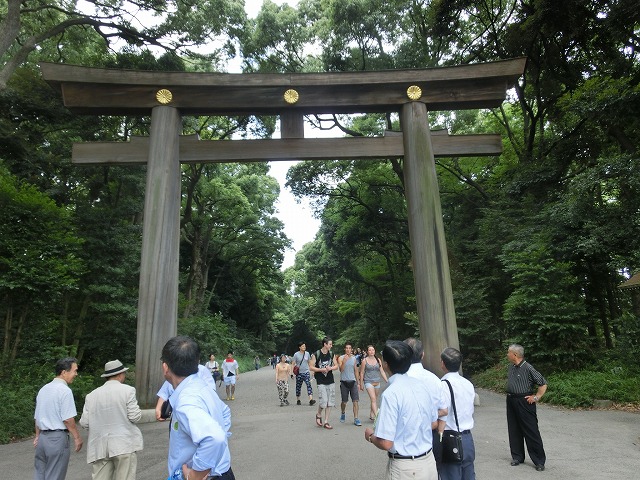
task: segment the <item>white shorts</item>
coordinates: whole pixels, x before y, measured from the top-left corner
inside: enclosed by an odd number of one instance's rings
[[[225,386],[226,385],[235,385],[236,383],[236,375],[231,375],[233,376],[227,376],[223,378]]]
[[[335,383],[331,383],[333,384],[325,385],[317,384],[318,394],[318,403],[320,408],[335,407]]]

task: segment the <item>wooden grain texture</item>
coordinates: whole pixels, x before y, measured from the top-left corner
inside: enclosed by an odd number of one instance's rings
[[[176,335],[177,327],[178,275],[179,232],[180,228],[181,175],[179,159],[179,134],[182,126],[179,112],[174,108],[164,106],[153,108],[148,154],[139,290],[136,356],[136,386],[139,403],[144,408],[152,408],[157,400],[156,393],[164,380],[160,363],[161,349],[169,338]]]
[[[446,245],[432,143],[432,137],[429,130],[427,110],[424,104],[417,102],[404,105],[401,114],[405,154],[404,159],[404,170],[405,192],[408,209],[409,232],[412,254],[412,260],[420,335],[425,351],[423,362],[424,366],[436,374],[440,374],[440,353],[447,346],[459,348],[458,337]]]
[[[430,110],[443,110],[498,107],[503,101],[505,92],[523,74],[526,59],[519,58],[497,62],[425,69],[363,72],[302,73],[293,74],[236,74],[214,73],[160,72],[98,69],[59,64],[41,63],[44,79],[62,92],[65,106],[80,114],[145,115],[157,104],[156,93],[160,88],[169,89],[174,95],[170,105],[180,109],[183,115],[260,115],[296,111],[304,114],[339,113],[396,112],[408,101],[406,91],[409,86],[416,85],[422,89],[424,95],[419,101],[426,103]],[[284,101],[284,92],[293,87],[299,94],[298,103],[291,105]]]
[[[402,135],[390,135],[383,137],[365,137],[312,139],[292,138],[277,140],[235,140],[223,141],[199,140],[194,136],[180,136],[180,163],[211,163],[304,160],[376,159],[403,157],[404,151]],[[81,165],[106,165],[145,164],[148,156],[149,139],[144,137],[133,137],[130,142],[99,142],[79,143],[73,144],[72,162]],[[499,155],[502,151],[501,136],[492,134],[472,135],[449,135],[445,134],[431,134],[435,157],[459,157]]]

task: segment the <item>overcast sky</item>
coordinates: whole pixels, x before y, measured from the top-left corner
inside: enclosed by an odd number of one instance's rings
[[[302,248],[306,243],[313,241],[318,230],[320,222],[313,218],[311,210],[308,206],[308,202],[297,204],[292,194],[285,186],[287,170],[297,162],[285,161],[270,162],[270,174],[279,181],[281,191],[277,206],[279,211],[277,215],[285,224],[285,233],[292,241],[294,249],[286,251],[283,265],[283,269],[293,265],[296,252]],[[245,0],[245,10],[250,17],[256,17],[264,0]],[[305,138],[313,138],[318,136],[322,133],[317,130],[312,130],[305,123]],[[297,5],[297,0],[270,0],[279,5],[285,3],[293,6]],[[279,132],[273,137],[279,139]]]

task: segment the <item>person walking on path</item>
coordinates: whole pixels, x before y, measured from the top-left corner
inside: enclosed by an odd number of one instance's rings
[[[380,389],[381,377],[387,382],[387,377],[380,361],[376,355],[375,347],[370,344],[367,348],[367,355],[362,362],[360,369],[360,390],[366,390],[370,398],[370,420],[374,421],[378,411],[377,402],[377,390]]]
[[[457,431],[462,431],[462,441],[463,461],[459,463],[442,463],[437,467],[441,480],[475,480],[474,462],[475,458],[475,446],[471,431],[474,426],[473,414],[474,410],[475,390],[472,383],[463,377],[459,373],[462,362],[462,354],[456,349],[448,347],[441,354],[441,368],[445,373],[441,383],[445,385],[444,391],[448,412],[445,425],[439,425],[440,434],[446,429]],[[455,399],[455,411],[452,405]],[[451,395],[453,391],[453,401]]]
[[[237,379],[239,375],[239,366],[237,361],[233,357],[233,352],[229,351],[225,360],[222,365],[223,373],[223,378],[225,386],[226,392],[226,400],[235,400],[235,387]]]
[[[423,382],[406,374],[411,364],[412,350],[406,343],[396,340],[388,340],[382,352],[383,361],[390,374],[389,385],[382,395],[380,408],[374,429],[365,428],[365,440],[386,451],[389,458],[386,471],[386,480],[437,480],[438,475],[432,451],[432,431],[437,425],[437,411],[432,402],[423,400],[430,397],[429,391]]]
[[[256,371],[260,369],[261,364],[260,359],[258,355],[257,354],[254,358],[254,366]]]
[[[306,350],[306,346],[305,342],[300,342],[298,346],[300,350],[293,355],[294,370],[294,374],[296,378],[296,404],[301,406],[301,399],[300,401],[302,382],[306,384],[307,391],[309,398],[309,405],[313,405],[317,402],[313,398],[313,392],[311,384],[309,364],[310,354]],[[298,367],[298,372],[295,371],[295,367]]]
[[[333,343],[329,337],[324,337],[322,341],[322,348],[310,356],[309,367],[313,373],[317,384],[319,401],[316,416],[316,423],[318,427],[322,427],[326,429],[333,429],[329,422],[330,409],[335,406],[335,385],[333,371],[339,368],[337,358],[331,350]]]
[[[280,406],[289,405],[288,397],[289,389],[289,379],[292,374],[291,371],[291,365],[287,361],[287,357],[284,353],[280,357],[280,361],[276,367],[276,385],[280,402]]]
[[[215,356],[214,354],[210,354],[209,359],[205,364],[205,366],[210,372],[214,380],[214,387],[220,378],[219,363],[215,360]]]
[[[139,428],[133,424],[140,422],[142,412],[138,405],[135,387],[124,384],[127,369],[118,359],[105,363],[105,372],[100,376],[107,379],[104,384],[91,392],[86,397],[82,415],[79,422],[82,427],[90,429],[87,447],[87,463],[92,464],[92,480],[136,480],[137,460],[136,452],[143,449],[143,437]]]
[[[434,373],[424,368],[422,362],[424,355],[424,350],[422,342],[418,339],[410,337],[403,341],[411,348],[413,353],[412,362],[407,374],[424,382],[428,389],[431,395],[431,399],[438,412],[439,420],[439,426],[444,425],[445,418],[448,412],[444,394],[443,384],[438,376]],[[438,470],[441,462],[440,436],[439,438],[438,427],[432,431],[433,439],[433,448],[434,456]]]
[[[524,442],[526,441],[527,450],[536,470],[541,471],[545,470],[546,456],[542,439],[539,431],[536,407],[536,403],[540,400],[547,390],[547,383],[544,377],[530,364],[524,358],[524,348],[517,344],[513,344],[508,347],[507,358],[511,364],[508,370],[506,407],[509,441],[512,459],[511,466],[517,466],[525,460]],[[533,390],[537,385],[537,390],[534,395]]]
[[[356,358],[353,354],[353,348],[351,343],[346,343],[345,348],[345,354],[339,357],[338,361],[340,372],[341,411],[340,422],[344,423],[346,419],[345,409],[350,395],[353,406],[354,421],[354,425],[361,426],[362,424],[358,417],[359,401],[359,394],[358,390],[359,380],[359,373],[356,364]]]
[[[34,462],[35,470],[34,480],[63,480],[67,472],[70,454],[69,432],[74,437],[74,452],[79,452],[83,446],[83,442],[76,425],[75,418],[77,414],[73,394],[69,386],[74,380],[78,373],[77,359],[70,357],[59,359],[55,366],[55,378],[49,383],[43,386],[37,394],[34,418],[35,422],[35,437],[33,443],[35,450],[35,458]]]
[[[231,465],[231,459],[228,442],[230,419],[225,419],[223,405],[218,396],[198,375],[200,352],[198,344],[190,337],[178,336],[169,339],[162,349],[161,358],[164,378],[173,386],[175,392],[168,398],[173,410],[169,438],[168,467],[169,478],[183,480],[202,480],[213,477],[223,480],[235,480]]]

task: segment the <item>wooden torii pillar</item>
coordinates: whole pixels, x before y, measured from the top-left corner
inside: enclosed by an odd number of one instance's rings
[[[439,353],[446,346],[459,347],[434,157],[496,155],[501,152],[501,138],[496,135],[447,136],[430,134],[427,110],[448,110],[498,107],[503,102],[506,92],[524,72],[525,58],[497,62],[431,69],[357,72],[292,74],[239,74],[125,71],[42,63],[41,67],[45,80],[62,91],[65,106],[78,114],[121,115],[151,115],[151,135],[125,143],[91,143],[74,145],[72,162],[80,164],[148,164],[144,216],[136,354],[136,386],[140,403],[148,408],[155,404],[155,393],[163,380],[159,363],[162,346],[177,331],[178,257],[180,201],[180,163],[348,159],[372,159],[404,157],[404,177],[420,333],[426,351],[424,366],[439,373]],[[180,137],[182,115],[280,115],[282,140],[199,141],[196,137]],[[373,112],[400,112],[402,136],[319,139],[303,139],[303,116],[309,114],[368,113]]]

